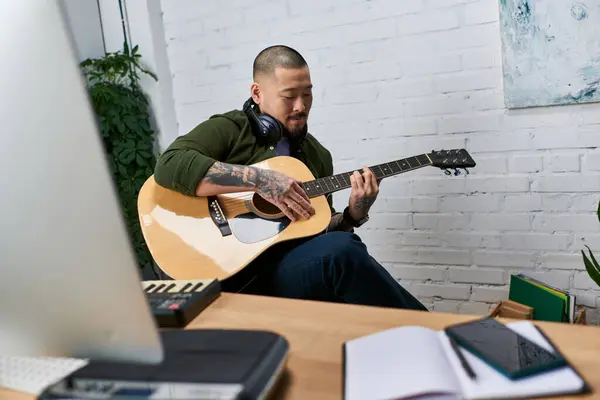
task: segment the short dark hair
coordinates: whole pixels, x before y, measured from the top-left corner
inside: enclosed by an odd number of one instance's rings
[[[291,68],[295,69],[307,66],[307,62],[299,52],[292,48],[284,45],[275,45],[263,49],[256,57],[253,64],[253,78],[256,79],[259,74],[269,75],[273,73],[276,67]]]

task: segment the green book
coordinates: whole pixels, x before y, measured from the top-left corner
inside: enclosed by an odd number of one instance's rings
[[[517,302],[529,306],[533,308],[533,320],[539,320],[557,322],[565,322],[569,320],[565,311],[568,307],[564,294],[544,288],[539,285],[515,275],[511,275],[509,294],[509,300]]]
[[[569,322],[572,322],[572,318],[574,315],[574,306],[575,296],[571,295],[568,291],[559,289],[555,287],[549,285],[536,279],[523,274],[518,274],[517,276],[541,287],[546,290],[554,292],[557,295],[565,300],[565,313],[567,314]]]

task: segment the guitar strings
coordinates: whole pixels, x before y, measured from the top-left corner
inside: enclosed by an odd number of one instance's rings
[[[252,199],[251,195],[249,198],[247,195],[238,195],[236,196],[224,196],[220,199],[223,209],[223,211],[227,217],[230,217],[236,215],[244,214],[252,210],[247,206],[247,202]]]
[[[223,210],[226,216],[237,215],[252,211],[247,205],[247,202],[251,201],[253,196],[246,193],[242,193],[240,194],[227,194],[220,197],[220,202],[223,208]]]
[[[224,196],[221,198],[222,206],[224,207],[224,211],[226,215],[239,214],[250,211],[246,205],[246,201],[252,199],[246,194],[240,194],[242,195]]]

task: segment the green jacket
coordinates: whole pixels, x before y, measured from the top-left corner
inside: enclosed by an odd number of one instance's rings
[[[189,196],[195,196],[195,191],[199,183],[213,163],[217,161],[233,164],[244,165],[250,165],[276,156],[275,149],[276,143],[259,142],[251,130],[249,121],[244,111],[234,110],[221,114],[214,115],[198,125],[187,134],[179,137],[162,153],[158,160],[154,173],[155,180],[161,186]],[[309,133],[301,146],[302,151],[292,155],[303,161],[311,171],[315,178],[320,178],[333,175],[333,165],[331,153]],[[328,196],[329,205],[332,206],[332,197]]]

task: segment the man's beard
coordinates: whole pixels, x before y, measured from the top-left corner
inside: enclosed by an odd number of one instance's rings
[[[307,124],[305,123],[301,128],[287,129],[287,132],[290,137],[294,137],[303,135],[307,130]]]
[[[289,117],[290,120],[294,120],[299,118],[303,118],[304,119],[303,124],[301,127],[295,127],[291,128],[286,126],[286,129],[287,133],[290,137],[294,137],[298,136],[303,135],[307,132],[307,115],[303,113]]]

